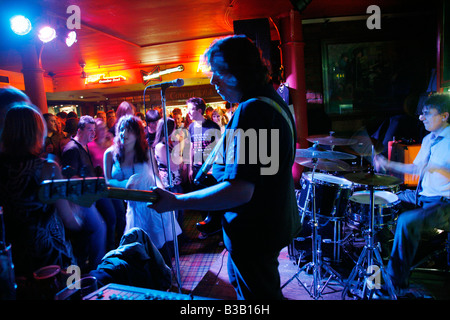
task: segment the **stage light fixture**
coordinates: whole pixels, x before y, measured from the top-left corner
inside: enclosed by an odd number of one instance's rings
[[[65,42],[68,47],[71,47],[76,41],[77,43],[77,35],[75,31],[72,31],[68,32],[66,37]]]
[[[12,31],[18,35],[25,35],[29,33],[31,31],[32,27],[31,23],[29,19],[22,15],[15,15],[17,16],[13,16],[10,20],[10,23]]]
[[[45,43],[49,42],[56,38],[56,32],[54,28],[47,26],[40,28],[38,36],[41,41]]]

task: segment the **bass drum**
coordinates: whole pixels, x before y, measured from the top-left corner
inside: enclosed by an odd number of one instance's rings
[[[397,195],[389,191],[375,190],[374,193],[374,229],[380,229],[386,226],[389,226],[393,224],[398,212],[400,205],[400,201]],[[366,228],[369,226],[370,212],[370,191],[358,191],[353,193],[353,194],[350,198],[347,223],[350,226],[357,228]]]

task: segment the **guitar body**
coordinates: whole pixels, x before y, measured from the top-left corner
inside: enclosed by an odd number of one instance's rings
[[[207,216],[200,222],[196,223],[196,227],[198,231],[207,236],[212,235],[222,230],[222,225],[221,223],[224,211],[215,211],[211,210],[207,212]],[[210,174],[206,174],[201,181],[201,187],[209,187],[217,184],[216,179]]]

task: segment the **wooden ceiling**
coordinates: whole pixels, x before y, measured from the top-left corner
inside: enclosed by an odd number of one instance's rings
[[[80,63],[86,63],[85,69],[87,73],[105,69],[112,70],[139,69],[150,70],[156,66],[198,63],[200,56],[215,38],[233,34],[233,21],[260,18],[271,18],[276,22],[278,18],[289,13],[293,6],[290,0],[107,0],[58,0],[24,1],[18,0],[13,2],[18,9],[34,7],[38,20],[63,26],[70,15],[66,11],[70,5],[77,5],[81,11],[81,29],[77,30],[79,39],[70,49],[61,41],[53,41],[43,46],[41,61],[46,77],[53,76],[57,89],[47,94],[49,99],[69,99],[70,91],[86,89],[72,85],[65,87],[60,84],[71,77],[79,78],[81,71]],[[312,0],[302,12],[302,19],[361,15],[365,15],[367,7],[374,4],[379,5],[384,12],[399,13],[414,6],[420,6],[420,1],[394,0]],[[4,22],[0,31],[3,36],[0,42],[0,70],[21,72],[22,66],[21,57],[15,44],[6,34],[11,31],[4,27]],[[103,92],[116,92],[143,87],[141,85],[116,86],[112,89],[95,89],[96,94],[101,96]],[[15,6],[8,4],[8,10],[3,10],[3,20],[7,12]]]

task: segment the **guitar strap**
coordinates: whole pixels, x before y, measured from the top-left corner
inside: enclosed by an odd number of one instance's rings
[[[194,180],[194,184],[200,185],[205,178],[207,173],[209,172],[214,162],[219,151],[222,147],[226,137],[226,133],[224,133],[207,158],[198,172]],[[258,96],[247,101],[249,102],[253,102],[258,100],[266,103],[274,108],[274,110],[278,111],[286,121],[289,127],[291,132],[292,148],[295,151],[295,143],[296,139],[295,134],[294,127],[287,112],[276,102],[272,99],[262,96]],[[295,159],[295,152],[292,153]]]

